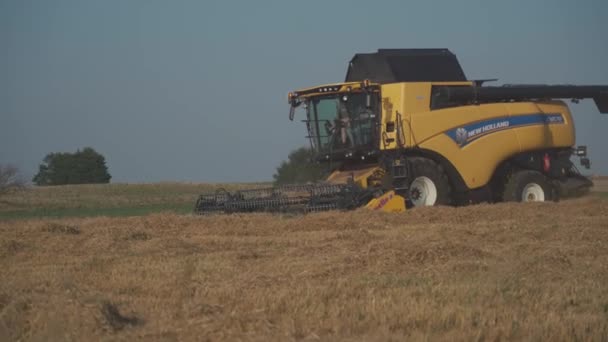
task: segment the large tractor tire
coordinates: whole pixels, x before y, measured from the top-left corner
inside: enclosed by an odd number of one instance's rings
[[[506,202],[540,202],[557,200],[556,188],[551,183],[547,177],[538,171],[528,170],[520,170],[512,173],[508,176],[504,185],[504,190],[502,196],[502,200]]]
[[[442,205],[447,205],[451,204],[451,190],[448,178],[441,165],[438,164],[432,160],[425,158],[416,157],[410,159],[412,175],[412,181],[409,187],[409,191],[408,202],[409,206],[414,207]]]

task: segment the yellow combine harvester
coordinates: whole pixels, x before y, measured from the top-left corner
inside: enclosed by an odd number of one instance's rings
[[[591,181],[581,175],[571,161],[571,156],[578,156],[582,165],[589,168],[590,163],[585,146],[575,147],[575,132],[573,118],[566,103],[558,99],[593,99],[601,113],[608,113],[608,86],[534,85],[483,86],[484,80],[467,80],[455,56],[448,49],[395,49],[355,55],[350,62],[345,82],[312,87],[288,93],[291,121],[298,107],[305,110],[308,136],[318,161],[338,165],[324,183],[239,191],[232,193],[221,191],[201,196],[196,205],[195,212],[301,211],[305,212],[336,209],[351,209],[363,206],[376,210],[403,211],[408,207],[442,205],[460,205],[485,201],[539,201],[556,200],[564,194],[579,193],[592,186]]]

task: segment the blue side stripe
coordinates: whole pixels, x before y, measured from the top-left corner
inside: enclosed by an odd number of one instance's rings
[[[445,132],[454,142],[462,147],[483,136],[500,131],[523,126],[534,125],[563,124],[566,123],[561,113],[553,114],[536,113],[518,116],[497,118],[474,123],[449,130]]]

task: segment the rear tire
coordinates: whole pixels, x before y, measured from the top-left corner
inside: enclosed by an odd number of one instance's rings
[[[446,174],[440,165],[429,159],[416,157],[418,158],[410,158],[411,168],[413,179],[409,187],[408,203],[413,207],[443,205],[449,205],[451,202],[451,191],[449,182]]]
[[[507,177],[502,196],[502,200],[506,202],[538,202],[551,201],[557,199],[556,190],[547,177],[538,171],[528,170],[520,170],[512,173]]]

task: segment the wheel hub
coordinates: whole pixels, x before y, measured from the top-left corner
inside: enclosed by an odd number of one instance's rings
[[[423,176],[415,178],[410,187],[410,197],[411,201],[414,206],[431,206],[435,204],[437,200],[438,195],[437,188],[434,183],[430,178]]]
[[[410,193],[411,198],[415,200],[421,199],[420,198],[421,194],[418,188],[414,188]]]
[[[530,183],[526,185],[525,185],[523,190],[522,193],[522,202],[541,202],[545,201],[545,194],[543,189],[539,184],[535,183]]]

